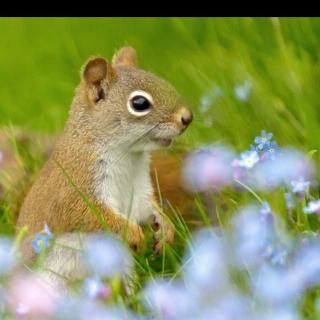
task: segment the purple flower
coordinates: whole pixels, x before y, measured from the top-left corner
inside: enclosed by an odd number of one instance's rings
[[[34,249],[34,250],[37,254],[39,253],[50,245],[50,240],[52,239],[53,235],[50,230],[47,224],[45,224],[44,228],[41,232],[36,234],[34,239],[32,241],[32,245]]]
[[[119,241],[110,236],[108,237],[103,235],[97,234],[92,234],[88,239],[85,244],[85,248],[83,254],[83,261],[87,268],[90,272],[97,276],[111,278],[116,275],[120,275],[128,273],[132,267],[132,257],[130,253],[126,247]]]
[[[114,306],[106,306],[93,300],[84,297],[68,294],[67,294],[60,299],[56,309],[56,310],[54,319],[61,320],[88,320],[86,319],[95,320],[120,320],[136,320],[141,319],[136,316],[129,310],[120,305]]]
[[[302,279],[304,287],[307,288],[315,286],[320,284],[320,246],[319,239],[301,246],[297,253],[296,253],[293,265],[293,269],[298,276]]]
[[[313,200],[315,201],[310,201],[307,206],[302,210],[307,214],[315,213],[320,215],[320,200]]]
[[[310,183],[310,181],[306,181],[303,177],[299,177],[299,178],[300,179],[291,181],[292,192],[302,197],[307,194],[309,189]]]
[[[267,149],[270,145],[271,139],[273,135],[272,133],[266,133],[266,131],[264,130],[261,131],[261,136],[257,136],[254,140],[254,141],[257,145],[257,147],[259,150],[263,150]]]
[[[143,291],[143,297],[144,303],[148,309],[152,311],[157,317],[156,319],[176,320],[183,319],[189,319],[190,314],[194,314],[194,309],[197,305],[196,302],[197,302],[192,291],[188,290],[181,282],[169,282],[162,279],[157,279],[153,281],[150,281]]]
[[[238,292],[236,288],[232,288],[232,289],[221,297],[214,298],[208,303],[202,305],[197,308],[197,312],[188,319],[199,319],[204,320],[209,319],[228,320],[235,319],[240,320],[255,319],[253,312],[253,305],[247,296]]]
[[[264,222],[272,225],[273,223],[273,216],[272,211],[268,202],[264,201],[262,205],[259,211],[259,212],[261,216],[262,221],[264,221]]]
[[[223,240],[214,234],[212,230],[208,229],[202,229],[194,235],[193,239],[185,259],[184,277],[185,281],[193,290],[212,294],[215,292],[224,290],[228,286],[227,259],[225,253],[227,250]]]
[[[295,270],[291,269],[284,269],[271,266],[265,266],[257,272],[252,280],[252,288],[254,293],[261,301],[265,305],[269,304],[283,306],[281,305],[289,304],[293,300],[299,298],[303,291],[303,283],[302,279],[299,274]]]
[[[233,219],[231,233],[233,241],[235,262],[238,268],[242,268],[245,266],[250,267],[254,267],[260,264],[263,260],[263,254],[271,244],[274,236],[273,224],[267,223],[262,219],[259,210],[256,206],[251,205],[242,209]]]
[[[253,186],[258,189],[269,189],[274,188],[280,186],[291,186],[291,181],[297,181],[302,176],[309,179],[309,180],[313,178],[315,174],[315,166],[313,162],[304,155],[304,154],[297,150],[289,148],[283,149],[280,154],[272,161],[262,161],[258,164],[256,168],[255,174],[258,178],[256,184]]]
[[[255,164],[259,162],[259,156],[256,150],[250,150],[240,154],[240,161],[239,159],[238,164],[241,168],[242,167],[249,169],[253,168],[255,165]]]
[[[110,288],[103,283],[98,277],[92,277],[94,278],[89,278],[85,279],[83,283],[82,290],[85,295],[86,296],[92,299],[96,299],[98,298],[103,299],[107,298],[110,294],[111,293]]]
[[[233,151],[222,145],[217,145],[196,150],[190,153],[186,159],[183,171],[183,177],[187,187],[192,190],[200,191],[204,191],[209,189],[220,188],[232,183],[232,171],[231,162],[234,157]]]
[[[288,257],[289,254],[287,249],[281,245],[277,244],[270,244],[266,249],[264,253],[264,256],[269,263],[274,266],[284,267],[287,263]]]

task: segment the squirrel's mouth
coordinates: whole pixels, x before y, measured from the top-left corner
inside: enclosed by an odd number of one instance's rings
[[[152,141],[159,145],[166,147],[170,146],[171,142],[172,144],[172,139],[168,138],[153,138]]]

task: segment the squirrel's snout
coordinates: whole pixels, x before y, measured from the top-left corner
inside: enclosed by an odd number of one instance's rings
[[[193,115],[192,111],[185,107],[181,107],[177,112],[176,111],[175,118],[180,127],[182,127],[183,130],[185,130],[192,121],[193,119]]]

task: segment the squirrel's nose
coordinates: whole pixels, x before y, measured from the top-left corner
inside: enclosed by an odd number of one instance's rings
[[[180,124],[185,128],[192,122],[193,118],[193,113],[189,109],[185,107],[181,107],[177,112],[176,114],[176,118],[179,123]]]

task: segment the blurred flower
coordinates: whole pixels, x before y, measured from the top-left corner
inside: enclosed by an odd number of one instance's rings
[[[311,241],[311,242],[301,246],[296,252],[294,259],[292,268],[299,277],[305,288],[316,286],[320,284],[320,243],[318,238],[316,241]]]
[[[205,320],[210,319],[224,320],[235,319],[240,320],[255,319],[253,315],[253,311],[252,304],[247,297],[237,292],[237,291],[234,287],[233,290],[227,293],[219,299],[216,299],[211,303],[207,305],[199,306],[198,310],[193,319]]]
[[[291,193],[290,192],[286,192],[285,194],[286,208],[289,210],[294,208],[295,206],[294,200]]]
[[[279,153],[280,149],[276,141],[272,141],[266,146],[263,154],[261,158],[263,159],[261,160],[275,160],[276,157]]]
[[[52,239],[53,235],[47,224],[45,223],[44,227],[43,232],[44,233],[48,236],[49,239]]]
[[[88,270],[97,276],[106,277],[111,278],[117,274],[121,275],[126,273],[130,271],[132,266],[132,257],[130,253],[126,247],[119,241],[115,239],[110,236],[101,235],[97,234],[93,234],[88,239],[85,244],[85,248],[83,254],[83,263],[87,266]]]
[[[275,244],[270,244],[266,249],[263,255],[264,255],[265,258],[271,265],[280,267],[284,267],[287,263],[289,254],[287,249],[283,246],[277,243],[273,243]]]
[[[66,294],[60,298],[55,311],[55,315],[54,319],[61,320],[75,320],[73,319],[82,320],[106,320],[104,319],[113,320],[128,320],[139,319],[132,312],[125,308],[121,306],[106,306],[93,300],[82,297],[76,295]]]
[[[232,150],[222,145],[215,145],[217,146],[205,147],[191,152],[186,158],[183,170],[183,178],[188,188],[192,190],[203,191],[216,188],[221,188],[226,185],[231,184],[232,180],[232,173],[231,162],[234,157],[234,154]]]
[[[186,282],[193,290],[198,290],[203,293],[208,292],[212,295],[218,291],[222,292],[228,285],[228,268],[226,264],[228,260],[226,254],[227,249],[225,248],[224,241],[213,233],[213,230],[203,229],[196,233],[185,257],[184,264],[185,265],[183,274]]]
[[[34,250],[37,254],[41,252],[42,250],[46,248],[50,245],[50,241],[53,237],[53,235],[50,230],[47,224],[45,224],[44,228],[41,232],[36,234],[35,237],[32,242],[32,247],[33,245]]]
[[[283,148],[276,158],[272,161],[262,161],[256,166],[254,174],[257,178],[254,182],[253,187],[259,189],[272,189],[279,186],[284,186],[291,187],[291,181],[297,181],[302,176],[310,180],[314,178],[315,172],[315,168],[314,163],[298,150],[290,148]]]
[[[247,79],[249,80],[245,80],[244,83],[236,85],[234,89],[234,93],[237,99],[241,101],[245,102],[248,100],[252,90],[252,84],[251,80]]]
[[[260,212],[262,216],[266,216],[272,214],[272,211],[268,202],[264,201],[266,202],[263,202],[261,209],[258,211]]]
[[[299,317],[298,312],[295,308],[289,307],[280,307],[282,306],[275,308],[271,308],[266,312],[265,310],[261,311],[261,316],[258,318],[261,320],[301,320],[300,315]]]
[[[265,223],[264,219],[261,219],[261,215],[258,207],[251,205],[244,208],[233,218],[231,235],[233,240],[234,251],[234,257],[236,265],[241,268],[246,267],[253,267],[259,264],[263,261],[263,255],[272,242],[274,235],[273,224]]]
[[[85,295],[86,296],[92,299],[94,299],[98,298],[103,299],[107,298],[110,294],[111,292],[110,288],[103,283],[98,277],[93,277],[95,278],[89,278],[85,279],[83,283],[82,290]]]
[[[264,201],[259,211],[259,212],[261,216],[262,221],[264,221],[266,223],[272,224],[273,222],[273,216],[272,211],[268,202],[266,201]]]
[[[212,106],[216,99],[222,95],[222,91],[220,87],[218,86],[214,86],[209,90],[201,97],[200,102],[200,108],[199,108],[201,113],[206,113],[210,108]]]
[[[57,288],[54,287],[52,283],[50,285],[40,277],[42,276],[35,274],[21,274],[15,277],[10,281],[6,297],[8,305],[11,311],[18,316],[23,316],[29,319],[35,317],[38,319],[43,319],[53,315],[58,298],[60,294]]]
[[[303,283],[301,275],[293,269],[285,269],[272,266],[265,266],[256,273],[252,279],[253,290],[254,294],[260,301],[264,305],[277,305],[281,306],[288,305],[292,303],[299,298],[303,290]]]
[[[239,166],[242,167],[249,169],[253,168],[256,163],[259,162],[259,157],[257,151],[251,150],[250,150],[240,154],[240,159],[238,163]]]
[[[320,200],[313,200],[315,201],[310,201],[306,207],[304,207],[303,211],[307,214],[313,213],[320,214]]]
[[[2,165],[3,159],[4,158],[3,155],[2,151],[0,151],[0,167]]]
[[[303,177],[299,177],[299,179],[297,180],[291,181],[292,191],[294,193],[301,197],[305,196],[308,192],[310,184],[310,181],[306,181]]]
[[[13,246],[12,241],[8,238],[0,237],[0,276],[7,274],[16,265],[17,261],[17,259],[15,251],[13,250]]]
[[[157,279],[149,282],[143,291],[143,298],[145,306],[154,313],[157,317],[156,319],[176,320],[188,318],[193,312],[195,306],[196,306],[194,297],[191,291],[187,290],[185,286],[180,282],[172,282],[166,281],[162,279]]]
[[[252,144],[250,144],[250,146],[249,150],[252,151],[257,151],[258,152],[259,151],[257,147],[258,146],[256,146]]]
[[[264,130],[261,131],[261,136],[257,136],[254,140],[254,141],[257,145],[257,148],[260,150],[265,150],[270,145],[271,139],[273,135],[272,133],[266,133],[266,131]]]

